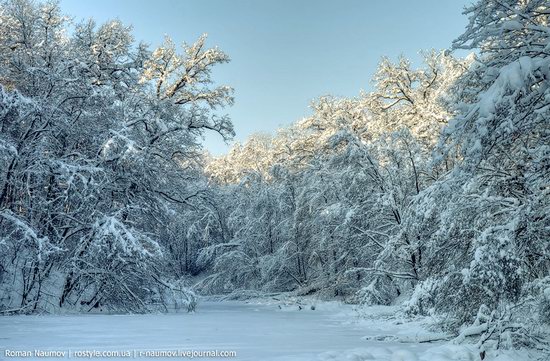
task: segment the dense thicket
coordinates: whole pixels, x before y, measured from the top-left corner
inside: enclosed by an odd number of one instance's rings
[[[62,308],[89,310],[96,306],[136,311],[175,303],[193,306],[193,294],[185,285],[189,276],[200,276],[199,290],[212,293],[289,291],[370,304],[404,303],[405,313],[429,315],[460,336],[479,335],[479,346],[545,345],[543,329],[550,323],[550,81],[550,8],[546,0],[481,0],[467,9],[469,25],[453,46],[474,51],[466,59],[458,59],[446,52],[427,51],[422,65],[415,69],[407,59],[382,60],[373,80],[373,90],[352,98],[321,97],[312,106],[312,115],[273,135],[256,135],[218,159],[205,156],[197,140],[204,130],[214,130],[227,139],[233,132],[230,121],[213,110],[232,102],[230,87],[213,87],[210,68],[229,59],[221,50],[206,48],[204,36],[178,53],[170,39],[154,51],[134,42],[130,29],[115,21],[98,26],[90,21],[73,26],[54,4],[12,0],[0,4],[0,312],[29,312]]]
[[[192,45],[184,45],[180,54],[170,39],[151,53],[144,44],[135,44],[129,28],[114,20],[98,26],[92,21],[72,25],[55,3],[36,3],[30,0],[11,0],[0,3],[0,312],[28,312],[61,308],[90,310],[94,307],[138,311],[173,302],[189,304],[194,302],[182,279],[182,275],[191,271],[188,259],[197,250],[180,247],[181,239],[195,236],[180,227],[181,216],[200,208],[194,223],[199,225],[211,210],[210,193],[201,169],[202,152],[196,140],[206,128],[228,137],[234,133],[226,117],[217,116],[212,109],[232,102],[230,87],[211,86],[210,71],[213,66],[229,59],[218,49],[205,47],[205,36]]]
[[[462,330],[461,336],[478,334],[481,348],[493,342],[499,347],[539,343],[539,326],[550,323],[550,199],[549,195],[550,147],[550,34],[548,1],[539,0],[482,0],[467,9],[470,19],[466,32],[456,40],[454,47],[476,50],[462,61],[446,53],[427,52],[423,66],[415,70],[405,58],[394,63],[384,58],[373,80],[374,90],[352,99],[322,98],[313,104],[313,115],[271,137],[258,134],[208,165],[207,172],[225,195],[226,221],[231,237],[202,250],[200,260],[211,264],[212,273],[201,285],[213,292],[242,290],[293,291],[303,294],[314,293],[368,303],[388,304],[404,299],[406,313],[434,315],[446,329],[459,330],[464,324],[476,327]]]

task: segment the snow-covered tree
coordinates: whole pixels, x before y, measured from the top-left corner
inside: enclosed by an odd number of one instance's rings
[[[481,50],[480,56],[453,87],[453,104],[456,115],[443,132],[439,148],[441,155],[435,162],[451,160],[455,168],[421,193],[411,208],[410,222],[400,237],[418,239],[416,247],[423,250],[424,284],[430,283],[431,307],[454,316],[449,323],[455,326],[468,322],[480,322],[487,332],[481,337],[480,344],[489,343],[493,337],[499,342],[512,334],[515,343],[533,342],[531,326],[536,322],[537,309],[542,311],[547,303],[545,292],[550,267],[549,224],[550,199],[548,194],[550,91],[548,79],[550,71],[548,15],[550,10],[546,1],[483,0],[469,7],[470,22],[466,32],[454,42],[456,47]],[[538,320],[544,320],[544,310]]]
[[[28,0],[8,0],[0,4],[0,212],[0,309],[24,312],[53,307],[72,307],[86,310],[101,306],[117,309],[144,310],[157,300],[166,298],[166,291],[191,303],[190,295],[165,260],[172,258],[176,215],[192,211],[202,215],[210,213],[203,205],[210,197],[199,161],[203,158],[198,140],[204,130],[213,130],[228,138],[234,133],[226,116],[220,116],[213,111],[232,102],[231,89],[225,86],[215,87],[210,76],[212,66],[228,61],[227,55],[215,48],[207,49],[204,35],[194,44],[184,45],[180,54],[170,42],[151,52],[142,44],[135,44],[130,28],[115,20],[98,26],[92,20],[73,26],[55,3],[38,3]],[[172,237],[161,237],[162,232],[171,233]]]

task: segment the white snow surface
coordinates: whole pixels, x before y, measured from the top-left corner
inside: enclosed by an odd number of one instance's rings
[[[230,301],[204,301],[199,304],[196,313],[185,313],[130,315],[111,315],[101,314],[10,316],[0,317],[0,360],[43,360],[52,358],[24,357],[6,357],[6,350],[52,350],[59,351],[94,350],[98,351],[111,350],[219,350],[236,351],[237,355],[223,360],[278,360],[385,361],[466,361],[481,360],[473,345],[455,345],[448,343],[418,343],[413,340],[426,339],[430,335],[419,322],[403,322],[394,316],[396,309],[391,307],[373,307],[362,311],[362,315],[371,315],[368,319],[359,317],[352,307],[333,302],[327,303],[315,303],[315,310],[311,310],[311,304],[303,304],[301,310],[295,305],[280,305],[254,302]],[[528,352],[508,351],[499,355],[490,354],[484,359],[491,361],[530,360],[536,358]],[[217,360],[207,356],[204,360]],[[412,342],[398,341],[408,339]]]

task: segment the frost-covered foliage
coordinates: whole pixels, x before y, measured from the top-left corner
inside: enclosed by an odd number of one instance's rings
[[[419,280],[421,256],[416,247],[416,240],[394,238],[401,230],[408,205],[415,196],[433,181],[429,157],[441,127],[450,116],[440,96],[465,69],[469,61],[458,60],[445,53],[430,52],[426,57],[425,67],[415,70],[402,58],[396,65],[383,59],[375,81],[375,90],[352,99],[323,97],[312,105],[313,115],[279,132],[276,136],[255,135],[242,145],[237,145],[225,156],[214,159],[207,165],[206,170],[219,187],[227,192],[227,222],[232,238],[203,250],[200,258],[211,264],[213,273],[202,285],[216,292],[247,288],[265,291],[295,290],[302,293],[313,293],[388,304]],[[406,93],[398,93],[404,79],[414,79],[407,83]]]
[[[203,292],[252,294],[285,291],[373,304],[390,304],[403,301],[405,315],[430,315],[456,336],[457,343],[475,336],[481,349],[533,345],[549,348],[546,331],[550,322],[550,36],[548,0],[481,0],[465,10],[471,19],[465,33],[456,40],[455,47],[474,50],[466,59],[457,59],[448,52],[425,52],[424,64],[415,70],[407,59],[382,60],[373,80],[373,90],[353,98],[321,97],[312,104],[312,115],[273,135],[257,134],[222,157],[210,158],[201,153],[197,138],[208,128],[228,138],[234,134],[229,120],[213,111],[232,102],[231,88],[212,86],[211,67],[229,60],[218,48],[206,49],[204,36],[178,53],[170,38],[154,52],[134,43],[129,29],[116,20],[97,27],[92,21],[71,27],[55,5],[13,0],[2,3],[0,11],[0,200],[0,311],[24,312],[60,307],[144,310],[156,304],[194,309],[195,297],[185,280],[185,275],[201,276],[200,288]]]
[[[230,87],[212,87],[211,68],[229,60],[219,49],[206,47],[204,36],[192,45],[183,45],[181,55],[170,40],[153,52],[134,41],[130,28],[114,20],[98,26],[92,20],[73,25],[54,2],[41,3],[28,0],[9,0],[0,2],[0,171],[0,312],[27,312],[65,308],[80,310],[94,309],[144,311],[163,299],[193,307],[195,297],[181,282],[182,276],[196,271],[193,257],[194,227],[204,228],[216,214],[200,163],[203,158],[198,140],[205,129],[215,130],[225,137],[232,137],[233,129],[227,118],[214,113],[212,109],[232,103]]]
[[[271,137],[257,136],[207,164],[206,171],[226,194],[228,227],[233,238],[205,249],[202,254],[213,271],[205,285],[218,292],[245,289],[310,293],[369,303],[388,304],[405,299],[405,313],[432,315],[448,330],[458,333],[457,342],[477,335],[480,348],[544,344],[544,325],[549,322],[548,281],[550,269],[550,126],[550,34],[548,1],[536,0],[482,0],[465,10],[471,19],[465,33],[456,40],[455,47],[476,51],[462,61],[446,53],[427,52],[424,67],[415,70],[403,57],[394,63],[384,58],[374,79],[374,90],[351,99],[323,96],[312,105],[313,114]]]
[[[550,76],[550,30],[548,23],[550,9],[546,1],[488,1],[481,1],[466,10],[471,19],[467,31],[456,41],[455,47],[480,48],[481,55],[453,87],[452,105],[456,115],[443,131],[435,162],[456,165],[449,173],[441,177],[417,197],[410,208],[409,222],[401,237],[415,237],[421,241],[417,246],[422,252],[426,276],[435,277],[440,281],[431,290],[435,309],[453,316],[447,321],[452,327],[471,322],[480,327],[481,343],[496,341],[500,347],[502,337],[511,337],[514,344],[537,342],[534,326],[545,319],[545,287],[539,286],[548,276],[550,268],[550,199],[549,195],[550,89],[548,80]]]

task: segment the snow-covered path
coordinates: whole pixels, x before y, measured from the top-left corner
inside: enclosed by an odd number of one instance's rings
[[[263,305],[224,301],[220,302],[202,302],[196,313],[134,315],[18,316],[0,317],[0,359],[5,360],[39,359],[35,357],[17,358],[7,357],[5,350],[42,350],[71,351],[73,359],[77,350],[101,351],[108,350],[131,351],[131,358],[147,359],[139,356],[139,351],[158,350],[217,350],[236,351],[237,356],[228,359],[241,360],[400,360],[406,361],[427,360],[478,360],[466,347],[435,346],[430,344],[367,341],[362,337],[384,334],[410,334],[415,327],[410,325],[401,325],[386,321],[375,320],[356,322],[351,308],[347,306],[328,304],[319,305],[315,311],[306,307],[301,310],[294,306],[281,309],[274,305]],[[204,358],[210,360],[217,358]]]

